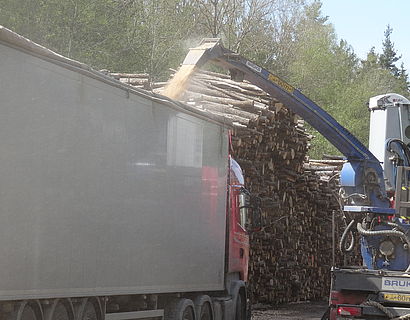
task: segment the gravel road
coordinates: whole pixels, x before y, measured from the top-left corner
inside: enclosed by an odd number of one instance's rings
[[[313,302],[293,303],[279,306],[275,307],[267,307],[265,306],[261,307],[255,306],[252,312],[252,320],[316,320],[320,320],[327,308],[327,302],[323,301],[318,302]]]

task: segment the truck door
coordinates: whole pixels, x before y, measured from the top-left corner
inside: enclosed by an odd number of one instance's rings
[[[228,273],[239,273],[241,280],[247,281],[248,272],[249,252],[249,236],[245,228],[248,217],[248,209],[245,205],[249,197],[244,187],[244,180],[241,169],[237,162],[231,158],[230,161],[230,182],[229,187],[230,207],[228,212],[229,216],[229,240]]]

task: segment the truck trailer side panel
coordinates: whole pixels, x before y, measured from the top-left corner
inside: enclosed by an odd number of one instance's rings
[[[228,150],[227,131],[222,125],[182,112],[143,93],[139,94],[120,85],[116,86],[24,51],[0,41],[0,196],[0,300],[51,297],[220,290],[224,289],[224,275]]]

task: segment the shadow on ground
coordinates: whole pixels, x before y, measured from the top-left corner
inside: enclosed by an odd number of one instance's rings
[[[271,307],[265,305],[263,306],[254,306],[252,313],[252,320],[316,320],[320,320],[326,310],[328,305],[327,301],[318,301],[314,302],[308,301],[309,302],[294,303]]]

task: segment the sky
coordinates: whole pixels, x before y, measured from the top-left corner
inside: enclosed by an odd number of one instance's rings
[[[382,43],[384,39],[384,32],[388,24],[393,30],[390,39],[394,43],[394,47],[397,53],[403,57],[396,64],[399,68],[402,61],[405,68],[409,73],[410,67],[410,0],[322,0],[322,10],[323,16],[328,16],[328,22],[332,23],[334,27],[339,39],[344,39],[352,46],[356,54],[361,58],[365,58],[368,51],[374,46],[377,53],[382,53]]]

